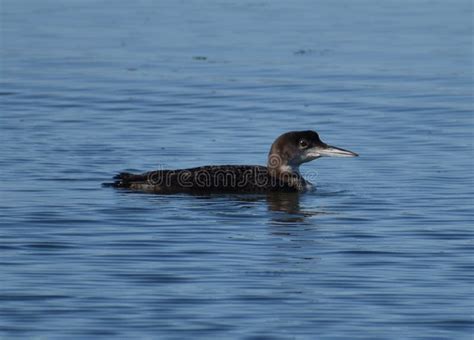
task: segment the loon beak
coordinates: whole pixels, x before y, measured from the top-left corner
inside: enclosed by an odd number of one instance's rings
[[[322,156],[335,157],[357,157],[358,155],[359,154],[344,149],[329,145],[326,145],[322,148],[317,148],[320,150],[316,151]]]
[[[310,159],[313,159],[325,156],[330,157],[357,157],[358,155],[359,154],[340,148],[324,144],[324,145],[320,146],[316,146],[308,150],[307,155]]]

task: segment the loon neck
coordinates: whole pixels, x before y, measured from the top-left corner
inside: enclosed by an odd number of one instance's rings
[[[296,188],[298,191],[302,191],[306,190],[306,183],[307,183],[299,171],[299,164],[295,165],[287,162],[283,162],[279,164],[275,162],[271,163],[271,159],[270,157],[267,166],[270,176],[280,181],[285,182],[292,187]]]
[[[277,154],[271,154],[268,159],[267,166],[271,175],[276,176],[280,176],[280,175],[300,177],[299,164],[294,164],[284,159]]]
[[[271,168],[269,169],[274,169],[275,172],[279,174],[283,174],[294,175],[300,176],[299,165],[283,164],[285,165],[280,165],[279,167],[275,168]]]

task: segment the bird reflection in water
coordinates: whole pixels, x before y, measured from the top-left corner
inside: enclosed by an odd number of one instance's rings
[[[271,225],[278,226],[286,226],[306,224],[309,217],[320,215],[325,215],[329,214],[327,211],[302,209],[300,205],[300,198],[304,196],[304,193],[294,192],[289,193],[283,192],[272,192],[267,194],[245,195],[226,194],[190,195],[180,195],[177,197],[192,197],[198,200],[212,201],[219,206],[218,211],[225,214],[225,209],[224,207],[227,203],[229,208],[237,206],[240,208],[249,208],[248,203],[255,203],[259,204],[265,202],[267,206],[269,221]],[[145,195],[162,199],[165,196],[146,193]],[[224,202],[227,202],[223,207]]]
[[[305,222],[308,217],[325,214],[325,212],[319,211],[302,210],[300,206],[300,201],[301,193],[288,193],[274,192],[276,193],[271,193],[266,196],[268,210],[275,213],[272,217],[272,221],[275,224],[288,224]]]
[[[300,199],[303,194],[296,192],[292,193],[276,192],[272,192],[265,195],[248,196],[233,196],[233,198],[240,202],[253,202],[266,201],[268,211],[270,212],[271,222],[275,225],[301,223],[305,222],[308,217],[319,215],[327,214],[327,212],[320,211],[302,210],[300,206]]]

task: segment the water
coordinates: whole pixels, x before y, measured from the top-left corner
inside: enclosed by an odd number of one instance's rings
[[[38,338],[281,339],[471,339],[473,332],[473,200],[472,3],[468,1],[317,1],[205,1],[6,1],[1,2],[0,173],[1,239],[0,338]],[[317,186],[317,191],[300,195],[253,196],[223,195],[200,197],[183,195],[163,196],[123,192],[100,186],[120,170],[144,171],[160,167],[180,168],[211,164],[264,164],[270,144],[280,133],[296,129],[317,129],[325,142],[361,153],[359,159],[321,159],[304,166],[302,170]]]

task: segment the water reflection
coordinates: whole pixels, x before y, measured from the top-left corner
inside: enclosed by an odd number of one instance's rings
[[[323,211],[307,210],[306,209],[302,210],[300,204],[300,200],[303,194],[297,193],[271,193],[266,196],[267,207],[269,211],[272,212],[271,217],[271,225],[294,224],[299,224],[307,222],[307,218],[318,215],[325,214]]]
[[[328,212],[302,209],[300,205],[300,201],[303,195],[310,195],[310,193],[297,193],[275,192],[270,193],[255,195],[235,195],[225,196],[231,201],[237,202],[239,205],[259,202],[266,203],[269,214],[268,215],[269,219],[272,224],[287,224],[304,223],[310,217],[323,214],[327,214]],[[208,195],[204,196],[195,196],[201,199],[206,199],[217,198],[213,195]]]
[[[276,192],[267,194],[266,199],[269,211],[279,212],[285,212],[289,214],[301,214],[300,207],[300,193],[282,193]]]
[[[206,207],[209,208],[208,204],[212,204],[214,210],[221,214],[231,213],[235,217],[235,206],[240,210],[244,208],[246,212],[248,208],[260,209],[261,204],[266,204],[266,208],[268,212],[268,217],[271,224],[294,224],[307,222],[308,217],[327,214],[327,211],[302,209],[300,202],[302,197],[306,195],[311,195],[311,193],[298,193],[273,192],[264,194],[209,194],[205,195],[201,194],[197,195],[190,194],[168,195],[156,195],[152,193],[140,193],[140,195],[151,195],[155,197],[162,203],[165,196],[168,203],[173,199],[182,202],[183,197],[192,200],[206,201]],[[137,192],[124,191],[127,194],[132,194]]]

